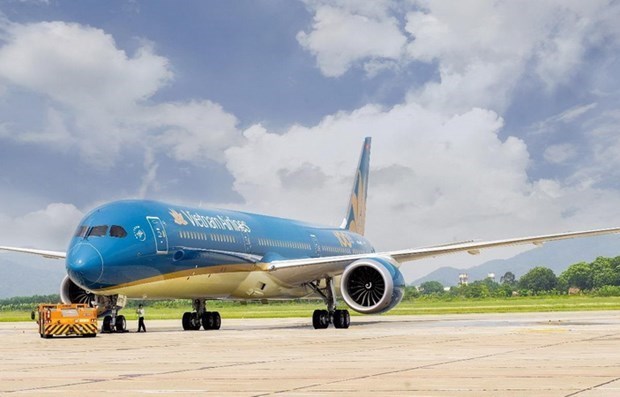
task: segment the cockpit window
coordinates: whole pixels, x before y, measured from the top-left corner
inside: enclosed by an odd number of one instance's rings
[[[110,236],[112,237],[123,238],[127,236],[127,232],[126,231],[122,226],[114,225],[110,227]]]
[[[88,232],[86,237],[90,237],[105,236],[107,232],[109,226],[105,225],[101,225],[103,226],[92,226]]]
[[[85,236],[88,229],[88,227],[84,225],[82,225],[77,228],[77,229],[74,236],[77,237],[83,237]]]

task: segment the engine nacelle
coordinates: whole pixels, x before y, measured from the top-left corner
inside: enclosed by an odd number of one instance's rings
[[[390,258],[379,258],[362,259],[354,262],[345,269],[341,279],[341,293],[347,305],[357,312],[365,314],[373,314],[386,312],[396,306],[403,299],[405,283],[404,278],[398,268],[397,262]]]
[[[99,317],[110,314],[114,310],[119,310],[125,306],[127,300],[125,296],[119,295],[103,296],[105,295],[96,295],[93,293],[85,290],[76,284],[66,275],[61,283],[60,292],[61,301],[66,304],[75,303],[82,303],[97,308],[97,313]]]
[[[61,283],[60,290],[60,295],[61,299],[64,304],[77,303],[87,304],[92,307],[96,300],[96,296],[80,287],[76,284],[66,275]]]

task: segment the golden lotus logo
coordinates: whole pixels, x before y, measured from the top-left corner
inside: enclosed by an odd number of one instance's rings
[[[172,217],[173,217],[175,223],[179,225],[188,225],[188,223],[185,219],[183,215],[183,214],[171,209],[169,212]]]

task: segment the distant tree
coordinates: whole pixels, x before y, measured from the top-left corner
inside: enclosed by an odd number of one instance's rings
[[[560,279],[565,282],[568,288],[574,287],[578,288],[582,290],[590,290],[592,287],[592,270],[590,265],[584,262],[580,262],[574,264],[570,266],[560,275]]]
[[[523,275],[519,281],[519,288],[537,293],[545,291],[551,291],[557,286],[557,278],[552,270],[546,267],[540,267],[540,266],[532,269],[524,275]]]
[[[491,294],[488,285],[484,281],[478,280],[468,285],[462,287],[462,295],[468,298],[485,298],[491,296]]]
[[[507,271],[504,275],[500,277],[500,282],[501,284],[514,285],[516,282],[516,277],[513,272]]]
[[[592,277],[592,288],[599,288],[605,286],[611,286],[618,285],[618,275],[616,271],[616,266],[611,258],[598,257],[595,261],[590,264],[590,266]]]
[[[490,278],[485,278],[485,279],[473,282],[476,283],[480,283],[485,285],[490,294],[490,295],[494,295],[497,290],[500,289],[500,284]]]
[[[407,301],[408,300],[412,300],[419,297],[421,295],[420,294],[417,288],[413,286],[406,286],[405,289],[405,293],[403,299],[403,300]]]
[[[436,294],[442,294],[444,291],[444,287],[440,282],[436,281],[426,281],[420,285],[420,290],[421,294],[425,295]]]

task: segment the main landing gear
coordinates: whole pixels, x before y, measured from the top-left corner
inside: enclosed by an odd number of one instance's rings
[[[335,328],[348,328],[350,325],[350,316],[348,310],[336,310],[336,300],[333,282],[333,278],[329,277],[326,280],[326,284],[325,288],[319,288],[319,281],[312,282],[308,284],[314,291],[322,297],[327,306],[327,310],[315,310],[312,317],[313,327],[316,329],[323,329],[328,328],[329,324],[333,324]]]
[[[220,329],[221,323],[221,317],[219,312],[208,312],[206,309],[206,300],[196,299],[193,302],[194,312],[185,312],[182,319],[183,330],[198,330],[202,327],[206,330],[216,330]]]

